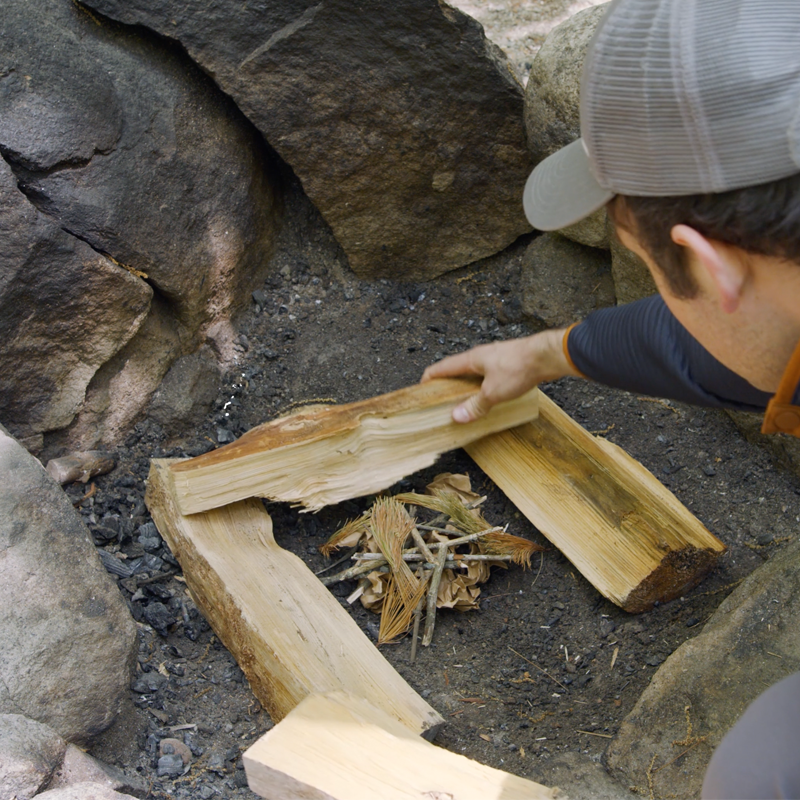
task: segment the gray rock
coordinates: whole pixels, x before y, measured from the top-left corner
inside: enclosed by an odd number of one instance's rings
[[[149,418],[167,428],[171,428],[181,425],[185,426],[198,424],[206,415],[219,390],[221,375],[219,367],[209,347],[204,347],[196,353],[179,358],[172,366],[155,394],[149,410]]]
[[[219,359],[230,362],[234,358],[231,315],[246,305],[253,287],[263,280],[279,215],[270,179],[271,167],[260,136],[223,94],[176,49],[98,19],[73,4],[54,0],[7,0],[0,25],[4,47],[0,63],[0,148],[3,154],[0,223],[5,248],[0,260],[3,357],[15,361],[14,371],[0,364],[0,407],[11,430],[24,436],[69,425],[88,388],[93,417],[82,426],[88,439],[100,418],[118,405],[117,422],[101,433],[113,437],[139,412],[176,356],[194,351],[204,339],[213,340]],[[162,320],[133,343],[155,291]],[[97,370],[130,341],[131,350],[100,378]],[[13,248],[5,230],[17,232]],[[153,376],[140,383],[140,372]]]
[[[28,798],[36,794],[49,780],[62,761],[68,744],[50,727],[17,714],[0,714],[0,798]]]
[[[117,792],[102,783],[84,782],[46,791],[36,796],[38,800],[137,800],[131,795]]]
[[[589,42],[606,8],[605,4],[580,11],[552,30],[545,40],[533,63],[525,93],[524,117],[528,147],[536,164],[580,136],[580,118],[579,107],[581,74]],[[568,238],[583,245],[609,249],[610,243],[607,216],[604,208],[589,217],[559,231]]]
[[[580,244],[607,250],[611,249],[611,224],[604,206],[587,217],[572,225],[558,231],[561,235]]]
[[[0,623],[0,713],[21,714],[50,726],[67,741],[85,743],[109,726],[127,698],[136,642],[136,629],[119,592],[99,562],[89,534],[66,495],[32,456],[10,437],[0,434],[0,521]]]
[[[800,543],[793,543],[752,573],[719,607],[699,636],[684,643],[666,660],[621,726],[607,753],[608,767],[623,784],[648,788],[647,773],[650,768],[656,796],[671,794],[681,797],[698,797],[705,769],[714,748],[747,707],[766,688],[794,671],[800,659]],[[689,750],[683,758],[674,760],[683,750]]]
[[[557,234],[544,234],[534,240],[528,247],[523,258],[521,281],[523,310],[531,318],[547,327],[564,326],[580,320],[594,309],[615,304],[613,281],[608,254],[601,250],[583,246],[566,239]]]
[[[589,42],[608,4],[602,4],[579,12],[553,29],[547,37],[534,60],[525,92],[524,118],[528,145],[533,159],[537,163],[580,137],[579,107],[581,74]]]
[[[649,270],[645,263],[634,253],[622,245],[616,237],[611,238],[611,262],[617,299],[619,303],[628,303],[657,293],[657,289]]]
[[[192,57],[227,92],[300,178],[305,190],[325,218],[359,276],[424,280],[501,250],[529,228],[522,210],[520,195],[530,167],[522,123],[522,89],[503,54],[485,38],[476,20],[437,0],[366,1],[355,6],[347,0],[324,2],[281,0],[267,4],[245,4],[231,0],[186,9],[176,0],[92,0],[91,7],[122,22],[146,26],[180,42]]]
[[[116,768],[98,760],[74,745],[70,744],[66,748],[62,762],[47,785],[48,790],[59,789],[83,783],[100,784],[111,790],[134,792],[143,796],[147,793],[148,787],[146,783],[139,778],[130,778]]]

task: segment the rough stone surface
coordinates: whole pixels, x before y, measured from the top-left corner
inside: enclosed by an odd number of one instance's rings
[[[3,159],[0,216],[5,248],[0,266],[0,301],[17,311],[0,317],[12,336],[3,335],[3,352],[26,366],[19,378],[0,368],[15,405],[2,402],[5,422],[20,436],[64,427],[72,420],[91,378],[137,333],[154,290],[173,320],[178,349],[171,338],[147,344],[167,354],[158,382],[175,356],[193,351],[204,339],[213,339],[221,361],[233,359],[225,324],[263,279],[279,215],[272,186],[270,160],[260,136],[229,100],[179,50],[140,32],[130,31],[61,0],[9,0],[4,6],[0,29],[4,47],[0,62],[0,150]],[[113,375],[106,375],[105,387],[116,399],[140,409],[148,397],[140,392],[128,397],[114,391]],[[37,346],[37,325],[46,329],[49,351]],[[14,248],[9,249],[6,230],[18,232]],[[63,376],[50,376],[60,363]]]
[[[146,26],[180,42],[192,57],[228,93],[295,172],[346,253],[353,269],[362,277],[427,279],[501,250],[528,228],[519,198],[530,167],[522,123],[522,88],[502,53],[484,37],[481,27],[471,18],[438,0],[365,1],[356,6],[346,0],[323,3],[291,0],[261,4],[244,4],[231,0],[193,7],[190,13],[176,0],[92,0],[90,6],[122,22]]]
[[[610,222],[605,208],[601,208],[582,220],[558,231],[564,237],[583,245],[607,250],[611,249]]]
[[[625,785],[648,786],[647,774],[650,770],[656,796],[698,797],[704,773],[712,751],[748,706],[765,688],[793,672],[800,661],[800,543],[791,544],[753,572],[720,606],[699,636],[684,643],[667,659],[621,726],[606,755],[610,771]],[[675,760],[686,749],[686,755]]]
[[[149,417],[163,426],[171,428],[179,424],[184,425],[199,424],[208,412],[210,405],[218,394],[220,379],[220,371],[210,349],[206,347],[196,353],[180,358],[173,364],[155,395],[149,410]]]
[[[66,742],[50,727],[17,714],[0,714],[0,798],[7,799],[32,797],[45,785],[61,762],[67,747]]]
[[[640,257],[622,245],[616,237],[611,237],[610,245],[611,253],[611,265],[617,299],[619,303],[627,303],[653,295],[657,293],[657,289],[648,268]]]
[[[550,32],[534,60],[525,93],[524,118],[528,145],[533,159],[537,163],[580,137],[580,86],[582,69],[589,41],[605,11],[604,4],[580,11]],[[606,249],[610,247],[606,211],[602,209],[589,217],[560,231],[565,236],[581,244]]]
[[[0,408],[4,422],[23,437],[68,424],[82,403],[88,383],[97,369],[134,335],[148,312],[152,290],[146,283],[125,271],[81,241],[62,231],[59,226],[33,206],[17,188],[17,182],[7,163],[0,158],[0,305]]]
[[[134,790],[143,796],[147,793],[148,788],[145,782],[140,779],[136,779],[137,787],[131,787],[131,779],[119,770],[96,759],[75,745],[68,744],[62,762],[47,785],[47,790],[60,789],[82,783],[100,784],[111,790],[124,792]]]
[[[546,327],[564,326],[580,320],[597,308],[614,305],[615,301],[613,282],[608,254],[599,249],[589,248],[571,241],[557,234],[542,234],[528,246],[523,259],[521,280],[523,312]]]
[[[132,795],[119,793],[101,783],[84,782],[65,787],[49,790],[35,796],[41,800],[137,800]]]
[[[550,32],[534,61],[526,88],[524,116],[528,144],[533,160],[538,162],[580,137],[579,107],[581,74],[588,45],[594,31],[605,12],[607,3],[580,11]]]
[[[127,697],[137,631],[119,592],[99,561],[89,534],[63,490],[47,475],[42,465],[11,438],[0,433],[0,473],[5,477],[0,486],[0,605],[4,610],[0,620],[0,713],[21,714],[49,725],[67,741],[84,743],[109,726]]]

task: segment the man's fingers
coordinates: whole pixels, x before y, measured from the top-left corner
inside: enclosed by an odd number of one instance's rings
[[[452,414],[454,421],[461,423],[471,422],[483,416],[490,410],[491,406],[487,401],[482,392],[478,392],[463,403],[458,406],[454,409]]]
[[[467,352],[447,357],[440,361],[427,367],[422,376],[421,383],[435,378],[452,377],[467,375],[483,374],[475,368],[468,350]]]

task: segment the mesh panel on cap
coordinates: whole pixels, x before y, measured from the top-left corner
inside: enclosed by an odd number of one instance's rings
[[[581,116],[582,130],[599,184],[616,193],[660,196],[723,191],[778,179],[799,171],[800,124],[800,0],[617,0],[599,27],[588,56],[582,84]]]

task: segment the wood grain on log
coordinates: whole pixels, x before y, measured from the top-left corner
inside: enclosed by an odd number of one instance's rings
[[[484,765],[431,744],[413,735],[384,713],[361,698],[336,693],[308,697],[288,717],[249,748],[242,756],[251,790],[268,800],[409,800],[549,800],[556,796],[556,790]]]
[[[446,379],[420,384],[356,403],[302,410],[249,431],[233,443],[203,455],[171,465],[177,503],[183,514],[196,513],[254,496],[300,504],[312,510],[344,500],[378,492],[406,476],[433,464],[439,455],[494,432],[537,418],[536,395],[531,392],[516,400],[497,405],[484,418],[464,425],[452,422],[452,409],[479,390],[476,381]]]
[[[726,548],[651,473],[617,445],[591,435],[540,392],[538,421],[486,437],[465,447],[466,451],[526,516],[604,596],[627,611],[638,612],[651,608],[656,601],[663,602],[682,596],[702,579]]]
[[[337,601],[299,558],[274,542],[271,519],[260,500],[251,499],[186,517],[179,511],[168,476],[170,460],[152,460],[145,500],[155,523],[180,564],[196,604],[241,667],[256,697],[277,723],[310,693],[344,690],[366,698],[411,731],[433,736],[443,719],[402,678],[371,643]]]

